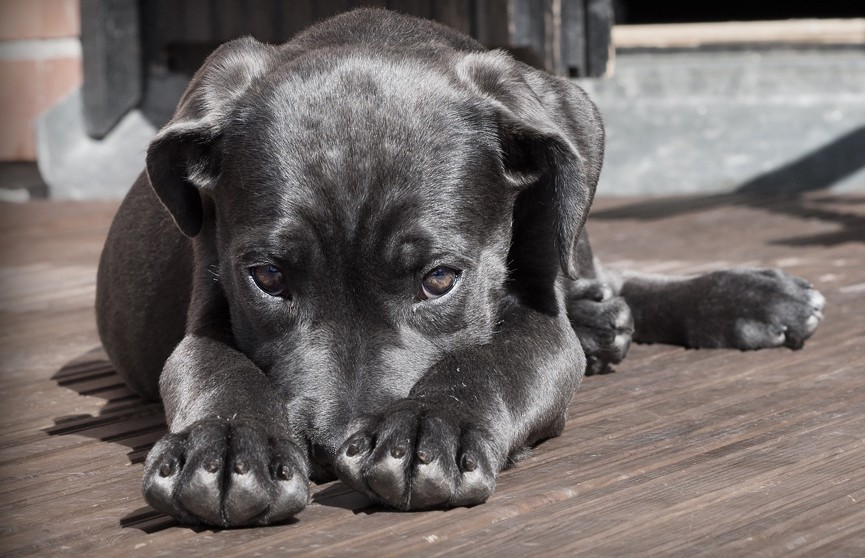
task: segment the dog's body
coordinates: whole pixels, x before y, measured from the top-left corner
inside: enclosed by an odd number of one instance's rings
[[[493,492],[497,473],[524,448],[561,432],[569,401],[585,370],[596,371],[623,358],[631,339],[706,347],[800,346],[821,319],[822,297],[803,281],[772,270],[728,270],[689,279],[606,273],[593,259],[583,225],[598,178],[603,152],[603,129],[597,110],[577,85],[530,68],[438,24],[376,10],[360,10],[323,22],[278,48],[243,39],[220,47],[193,79],[173,119],[150,145],[146,172],[136,182],[115,218],[98,271],[97,317],[105,348],[120,374],[140,395],[163,399],[171,432],[152,449],[145,468],[144,492],[150,505],[186,521],[220,525],[264,524],[292,516],[307,504],[309,475],[320,480],[333,475],[379,501],[403,509],[479,504]]]

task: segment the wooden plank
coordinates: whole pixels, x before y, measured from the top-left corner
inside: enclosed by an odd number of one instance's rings
[[[380,555],[662,555],[861,556],[865,548],[865,372],[865,197],[818,194],[778,198],[726,196],[699,198],[597,200],[589,224],[595,250],[607,263],[677,273],[742,262],[781,266],[814,282],[829,298],[825,322],[802,351],[691,351],[667,346],[637,346],[613,374],[586,378],[573,400],[564,434],[539,446],[527,459],[499,476],[497,493],[484,506],[405,514],[386,511],[337,482],[312,487],[313,500],[295,522],[265,528],[218,531],[186,528],[146,507],[140,495],[141,459],[164,429],[158,405],[138,400],[123,387],[98,347],[92,313],[94,269],[115,203],[33,203],[21,206],[0,205],[0,279],[5,287],[0,303],[0,396],[4,409],[0,425],[0,510],[5,523],[0,539],[3,556],[148,554],[277,555],[375,554]]]
[[[310,3],[312,11],[312,17],[314,21],[319,21],[348,10],[354,7],[354,0],[311,0]],[[304,27],[308,25],[310,22],[305,22]]]
[[[398,11],[406,14],[429,19],[433,14],[433,0],[390,0],[386,2],[386,7],[392,10]]]
[[[302,0],[298,0],[287,4],[283,4],[281,15],[281,28],[285,37],[289,38],[309,26],[313,19],[313,8],[312,4],[315,0],[306,1]]]
[[[762,44],[823,45],[865,45],[865,19],[806,19],[801,20],[669,24],[618,25],[613,28],[612,34],[613,42],[617,48],[691,48],[714,45]]]
[[[234,0],[212,0],[213,4],[213,30],[214,36],[218,42],[224,42],[241,36],[251,31],[248,19],[250,12],[246,2],[237,2]]]
[[[475,0],[473,4],[475,8],[474,23],[475,38],[489,48],[503,48],[510,45],[510,34],[509,30],[510,20],[510,0]]]
[[[586,66],[587,76],[596,77],[607,75],[611,69],[614,52],[614,44],[611,38],[611,31],[614,19],[612,0],[586,0]]]
[[[97,139],[105,136],[129,110],[138,104],[142,96],[141,46],[139,28],[138,3],[124,0],[81,0],[81,34],[84,80],[82,91],[85,124],[89,135]]]
[[[182,10],[182,33],[172,40],[179,42],[203,43],[207,44],[217,42],[213,30],[214,8],[212,0],[186,0],[173,6],[165,5],[168,10]],[[161,14],[163,18],[171,18],[173,14],[170,12]]]
[[[545,59],[547,26],[545,24],[545,17],[549,2],[539,2],[535,0],[510,0],[509,15],[509,47],[514,50],[521,51],[523,59],[535,60],[534,65],[544,67],[547,60]]]
[[[562,0],[561,9],[561,44],[562,72],[570,77],[583,77],[587,76],[586,59],[586,39],[585,35],[586,21],[585,5],[583,0]]]
[[[472,22],[472,3],[464,0],[435,0],[432,5],[434,12],[432,18],[455,29],[466,34],[473,35]]]
[[[249,0],[244,3],[244,8],[247,12],[247,28],[243,30],[243,34],[250,34],[258,40],[275,44],[286,41],[289,37],[285,32],[282,26],[284,20],[283,11],[286,3],[282,0]]]

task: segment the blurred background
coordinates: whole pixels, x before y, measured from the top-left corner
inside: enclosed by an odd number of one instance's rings
[[[23,202],[33,198],[74,199],[121,198],[141,170],[148,140],[169,118],[188,80],[209,52],[223,41],[249,34],[268,42],[282,42],[313,22],[356,6],[380,6],[440,21],[475,37],[491,48],[505,48],[525,62],[577,81],[600,106],[608,128],[608,148],[598,195],[642,195],[746,193],[797,193],[824,188],[839,192],[865,192],[865,3],[861,0],[827,0],[804,3],[777,0],[716,2],[615,0],[55,0],[0,0],[0,201]]]

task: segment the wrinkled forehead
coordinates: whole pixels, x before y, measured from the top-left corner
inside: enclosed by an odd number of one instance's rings
[[[289,213],[307,215],[316,222],[338,222],[355,229],[370,225],[369,218],[413,219],[452,224],[461,229],[484,226],[476,208],[496,203],[502,192],[494,190],[498,169],[495,133],[487,117],[469,96],[451,84],[449,78],[433,69],[384,59],[346,59],[290,68],[273,75],[252,92],[235,118],[236,124],[226,136],[226,177],[241,190],[232,202],[250,206],[244,213],[254,221],[273,222]]]

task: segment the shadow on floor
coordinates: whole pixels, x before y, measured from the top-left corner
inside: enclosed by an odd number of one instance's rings
[[[837,224],[840,230],[829,233],[776,240],[776,244],[795,246],[829,246],[850,242],[865,242],[865,216],[844,211],[844,205],[865,203],[865,196],[839,198],[829,193],[819,197],[802,195],[827,188],[865,168],[865,125],[848,133],[788,164],[758,176],[740,185],[734,192],[697,197],[689,196],[660,198],[591,213],[591,219],[600,220],[633,219],[651,221],[727,206],[744,206],[773,213],[779,213],[805,220],[814,219]]]
[[[312,502],[325,506],[338,508],[351,511],[355,514],[363,514],[367,515],[382,512],[391,512],[395,511],[382,505],[376,503],[366,496],[350,488],[341,482],[337,481],[330,484],[312,495]]]
[[[54,418],[54,425],[43,430],[51,436],[75,435],[84,436],[106,442],[121,444],[130,449],[127,455],[131,464],[143,463],[152,446],[167,432],[163,409],[161,403],[143,400],[128,389],[113,367],[101,347],[97,347],[74,359],[63,367],[51,377],[60,386],[72,390],[83,396],[99,397],[105,399],[105,404],[96,415],[73,415]],[[322,505],[355,510],[355,513],[372,513],[386,509],[372,503],[368,498],[350,489],[340,482],[336,482],[315,493],[312,500]],[[142,506],[118,520],[121,527],[136,529],[149,534],[173,527],[189,528],[196,532],[207,531],[211,528],[182,526],[176,520],[148,506]],[[291,518],[286,524],[299,521]]]
[[[105,442],[120,444],[129,448],[127,456],[131,464],[142,464],[152,446],[167,432],[162,404],[142,399],[129,390],[114,369],[100,346],[70,361],[51,377],[60,386],[72,390],[83,396],[104,398],[105,403],[97,415],[73,415],[54,418],[54,426],[44,429],[46,433],[52,436],[74,435],[85,436]],[[174,519],[149,507],[142,507],[120,519],[120,527],[133,528],[149,533],[180,526]]]
[[[100,347],[87,352],[63,366],[52,378],[60,386],[74,391],[81,395],[104,398],[106,402],[97,415],[75,415],[54,418],[54,426],[44,429],[46,433],[53,436],[74,434],[123,445],[131,449],[127,454],[131,464],[142,463],[153,444],[167,432],[162,404],[144,400],[128,389]]]
[[[119,523],[122,528],[136,529],[145,533],[150,534],[156,533],[174,527],[185,527],[195,532],[201,532],[207,529],[191,528],[185,526],[181,526],[176,520],[169,516],[155,510],[148,506],[143,506],[128,514],[120,519]]]

